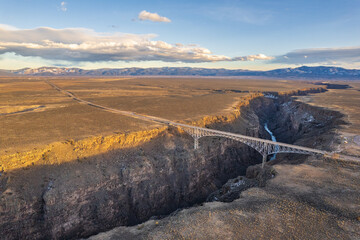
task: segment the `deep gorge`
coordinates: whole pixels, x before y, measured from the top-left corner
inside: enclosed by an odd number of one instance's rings
[[[0,229],[5,239],[74,239],[89,236],[122,225],[133,225],[143,222],[153,216],[166,215],[179,208],[188,207],[206,200],[210,193],[214,192],[230,179],[245,174],[247,167],[261,162],[261,156],[254,150],[240,143],[217,138],[200,138],[200,149],[194,152],[192,138],[185,133],[173,128],[169,128],[153,139],[134,148],[116,150],[71,162],[55,165],[41,165],[17,170],[1,176]],[[332,129],[344,123],[341,113],[307,105],[293,100],[290,96],[280,96],[277,100],[260,97],[251,100],[250,104],[241,108],[241,116],[230,123],[212,123],[206,127],[263,138],[271,138],[263,127],[266,121],[279,142],[295,143],[306,146],[327,149],[329,140],[335,137]]]

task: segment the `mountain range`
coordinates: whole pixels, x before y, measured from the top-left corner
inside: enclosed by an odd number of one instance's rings
[[[201,68],[179,67],[146,68],[132,68],[104,69],[87,70],[78,68],[65,68],[51,67],[31,68],[27,68],[16,70],[0,70],[0,75],[10,75],[43,76],[248,76],[271,77],[300,78],[338,79],[347,79],[360,80],[360,70],[354,69],[348,69],[337,67],[327,67],[323,66],[313,67],[302,66],[297,68],[286,68],[267,71],[254,71],[238,69],[234,70],[230,69],[215,69]]]

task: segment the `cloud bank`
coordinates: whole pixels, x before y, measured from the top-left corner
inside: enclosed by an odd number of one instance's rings
[[[339,64],[347,64],[360,63],[360,47],[345,47],[343,48],[325,48],[303,49],[293,51],[281,56],[276,57],[271,63],[297,64],[301,65],[304,64],[323,64],[327,65],[332,64],[334,65]]]
[[[121,33],[110,34],[98,33],[92,30],[79,28],[57,29],[43,27],[32,29],[14,29],[7,26],[0,25],[0,54],[9,53],[14,53],[25,57],[29,56],[52,60],[63,60],[77,62],[119,61],[153,61],[176,62],[194,63],[205,62],[232,61],[243,61],[266,60],[273,59],[262,54],[232,58],[225,56],[212,54],[210,50],[196,45],[170,44],[163,41],[154,41],[153,38],[157,36],[153,34],[138,35],[134,34],[119,34]]]
[[[171,20],[169,18],[161,16],[156,13],[151,13],[144,10],[140,12],[138,16],[138,19],[143,21],[146,20],[156,22],[171,22]]]

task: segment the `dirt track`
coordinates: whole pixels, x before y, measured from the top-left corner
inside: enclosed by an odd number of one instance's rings
[[[24,110],[8,113],[0,113],[0,116],[5,116],[9,115],[22,114],[31,112],[47,107],[45,106],[37,106],[39,107],[29,108]]]

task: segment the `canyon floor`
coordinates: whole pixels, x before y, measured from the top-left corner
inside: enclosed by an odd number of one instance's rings
[[[280,141],[359,156],[360,142],[359,112],[360,82],[337,82],[350,85],[349,89],[330,89],[326,92],[296,97],[298,101],[286,95],[299,95],[299,89],[319,88],[319,81],[200,78],[40,78],[4,78],[0,80],[0,228],[3,239],[75,239],[94,235],[89,239],[360,239],[360,165],[318,157],[304,157],[293,155],[278,156],[277,160],[268,163],[265,173],[255,166],[253,174],[248,170],[249,181],[258,181],[256,185],[241,192],[240,197],[231,202],[205,202],[206,198],[230,179],[246,173],[247,166],[259,163],[260,155],[245,145],[220,139],[202,139],[200,150],[194,152],[192,138],[183,132],[104,111],[75,101],[55,90],[43,81],[48,80],[83,99],[105,106],[192,124],[203,124],[211,128],[264,138],[270,138],[262,126],[271,115],[279,121],[269,124]],[[261,96],[270,92],[283,94],[279,101]],[[269,178],[264,183],[263,175]],[[320,107],[312,107],[301,102]]]

